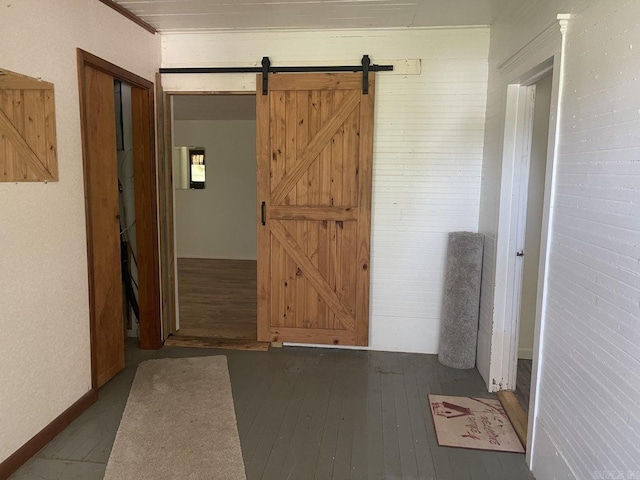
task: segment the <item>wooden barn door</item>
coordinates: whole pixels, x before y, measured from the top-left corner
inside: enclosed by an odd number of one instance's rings
[[[370,75],[369,94],[362,94],[362,74],[278,74],[269,76],[269,95],[260,95],[262,78],[258,75],[257,116],[258,208],[258,341],[358,345],[368,345],[370,226],[373,132],[374,76]]]

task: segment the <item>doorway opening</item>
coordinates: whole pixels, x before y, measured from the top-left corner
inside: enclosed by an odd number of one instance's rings
[[[177,316],[171,344],[176,341],[215,343],[230,341],[257,341],[257,242],[256,195],[257,190],[256,167],[256,98],[253,94],[205,94],[170,95],[175,256],[177,292]]]
[[[530,122],[531,136],[529,162],[522,180],[526,189],[526,195],[523,191],[521,206],[524,224],[520,227],[520,233],[525,235],[519,241],[521,246],[516,261],[521,263],[520,299],[518,313],[518,356],[515,395],[524,412],[528,415],[531,389],[531,375],[534,352],[534,339],[539,281],[540,249],[543,230],[543,215],[549,132],[552,84],[552,71],[526,88],[533,90],[533,115]]]
[[[556,154],[556,135],[558,122],[559,74],[552,57],[524,74],[517,83],[507,85],[507,125],[505,129],[505,162],[510,162],[503,166],[503,194],[500,207],[505,209],[505,226],[500,228],[499,237],[505,253],[505,315],[511,334],[502,357],[504,370],[508,373],[508,387],[497,393],[529,455],[531,451],[528,444],[532,437],[537,389],[538,356],[541,348],[541,331],[543,327],[543,312],[550,217],[551,213],[553,173]],[[510,172],[505,176],[505,168]]]
[[[133,155],[133,133],[132,120],[131,86],[125,82],[114,80],[117,165],[119,200],[120,252],[122,276],[123,310],[125,328],[127,337],[139,338],[139,283],[138,273],[135,204],[135,189]]]

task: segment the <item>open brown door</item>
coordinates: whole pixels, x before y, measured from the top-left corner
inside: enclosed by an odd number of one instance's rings
[[[90,306],[95,324],[93,350],[97,387],[101,386],[125,367],[124,348],[123,301],[120,255],[120,237],[115,114],[113,77],[97,69],[87,66],[84,71],[84,89],[85,190],[89,192],[87,206],[87,227],[91,241],[88,242],[90,265]]]
[[[79,87],[83,153],[88,262],[90,320],[92,362],[92,388],[98,388],[124,368],[124,334],[122,280],[120,248],[119,191],[118,182],[114,79],[128,83],[131,87],[133,158],[135,190],[136,236],[138,255],[138,298],[140,318],[140,347],[144,349],[156,349],[162,346],[160,315],[160,289],[156,187],[156,173],[153,83],[146,80],[87,52],[78,49]]]
[[[370,74],[369,94],[362,93],[362,74],[278,74],[269,77],[269,95],[257,95],[258,224],[258,341],[368,345],[370,227],[373,135],[374,75]],[[262,77],[258,75],[258,93],[262,88]]]

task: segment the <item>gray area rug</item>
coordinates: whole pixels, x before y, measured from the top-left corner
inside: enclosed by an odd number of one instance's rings
[[[475,367],[477,342],[483,251],[484,235],[468,232],[451,232],[448,238],[448,245],[439,351],[439,362],[447,366],[460,369],[470,369]]]
[[[106,469],[105,480],[188,479],[246,480],[227,364],[226,356],[152,360],[139,365]]]

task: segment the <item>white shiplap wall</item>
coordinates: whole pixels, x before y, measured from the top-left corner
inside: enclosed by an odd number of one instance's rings
[[[343,30],[312,32],[250,32],[162,35],[163,67],[258,65],[263,55],[269,55],[274,65],[319,64],[358,64],[365,52],[378,64],[387,59],[421,59],[422,71],[420,75],[378,74],[375,122],[371,289],[371,349],[431,353],[437,353],[447,232],[457,230],[477,231],[487,83],[488,27],[472,28],[365,30]],[[251,75],[223,75],[203,76],[163,75],[165,90],[255,90],[255,77]]]
[[[491,333],[491,326],[501,151],[506,91],[496,67],[552,23],[559,12],[572,14],[566,38],[564,94],[561,104],[560,132],[548,271],[548,294],[545,317],[532,466],[537,480],[557,478],[640,478],[640,78],[640,2],[627,0],[539,0],[523,8],[507,10],[492,29],[485,152],[479,229],[487,235],[480,330],[482,343]],[[484,348],[479,357],[479,366],[486,378],[489,369],[487,352]]]

